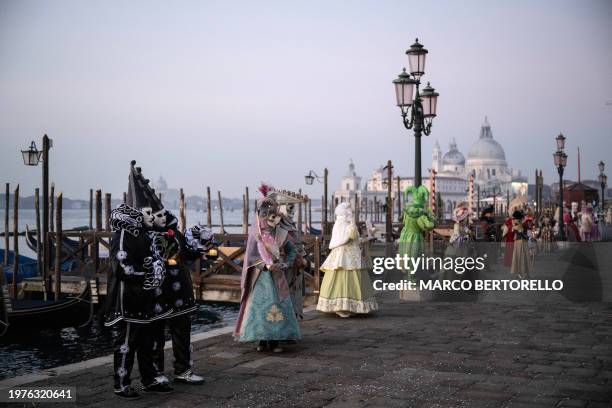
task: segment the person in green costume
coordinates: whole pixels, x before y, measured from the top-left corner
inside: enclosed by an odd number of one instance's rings
[[[417,187],[411,186],[406,188],[404,192],[404,202],[407,203],[403,212],[403,218],[404,226],[400,235],[398,252],[402,257],[406,255],[409,257],[420,257],[424,251],[424,241],[423,232],[433,229],[435,224],[435,218],[430,208],[424,208],[430,194],[424,185]],[[409,279],[414,280],[416,271],[409,267],[405,270],[409,275]],[[412,195],[412,201],[409,202],[409,195]]]

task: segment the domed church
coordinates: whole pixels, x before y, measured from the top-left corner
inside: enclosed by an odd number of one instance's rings
[[[478,140],[469,148],[466,161],[464,155],[460,152],[454,139],[450,142],[448,151],[443,155],[437,140],[433,150],[431,168],[436,171],[438,180],[451,179],[461,179],[467,181],[470,174],[474,175],[475,188],[479,185],[481,193],[481,198],[486,198],[494,193],[499,197],[506,197],[508,190],[511,197],[517,194],[526,194],[526,191],[517,191],[517,187],[526,186],[526,178],[521,176],[520,171],[516,171],[508,167],[503,147],[494,139],[490,124],[485,116],[484,122],[481,126]],[[446,207],[455,207],[457,191],[444,191],[443,183],[438,183],[438,190]]]

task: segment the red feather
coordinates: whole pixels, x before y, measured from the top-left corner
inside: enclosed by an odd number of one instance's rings
[[[272,186],[269,185],[263,182],[261,182],[261,185],[258,190],[259,190],[264,197],[267,197],[267,194],[272,190]]]

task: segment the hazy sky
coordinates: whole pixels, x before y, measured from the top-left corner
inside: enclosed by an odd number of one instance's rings
[[[598,160],[608,161],[608,174],[612,174],[612,1],[598,1],[253,1],[0,1],[0,182],[22,183],[22,193],[30,194],[40,182],[41,169],[23,166],[19,151],[46,133],[55,140],[50,162],[53,182],[69,197],[87,197],[89,188],[101,188],[116,196],[126,189],[129,160],[137,159],[147,177],[157,179],[162,173],[171,186],[183,187],[188,195],[202,192],[207,184],[229,196],[239,197],[247,184],[254,189],[262,179],[279,188],[297,189],[304,186],[303,176],[311,168],[320,174],[327,165],[333,191],[353,157],[359,174],[368,178],[373,169],[391,159],[402,176],[413,175],[414,143],[412,133],[403,129],[391,82],[408,62],[404,53],[417,36],[429,51],[425,77],[440,93],[438,113],[431,135],[423,140],[424,174],[430,163],[431,150],[436,138],[445,150],[453,136],[464,154],[477,138],[484,115],[488,115],[495,138],[504,146],[509,165],[522,170],[533,183],[534,168],[543,168],[546,183],[557,180],[552,158],[557,133],[561,131],[568,137],[568,178],[576,178],[576,146],[582,148],[582,178],[595,178]],[[304,189],[312,196],[321,196],[320,185]]]

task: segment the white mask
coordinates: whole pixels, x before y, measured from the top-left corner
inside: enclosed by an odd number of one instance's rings
[[[273,228],[277,226],[281,219],[281,218],[279,215],[275,214],[270,214],[267,218],[266,220],[268,225]]]
[[[154,218],[154,223],[156,227],[161,228],[165,228],[167,224],[167,221],[166,210],[164,209],[161,210],[153,214]]]
[[[153,223],[154,219],[153,212],[151,207],[144,207],[139,211],[141,211],[143,218],[143,224],[148,228],[149,228],[153,227]]]

